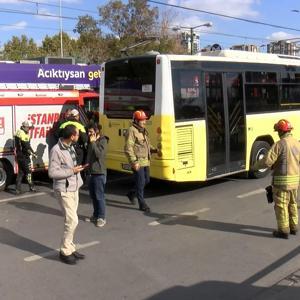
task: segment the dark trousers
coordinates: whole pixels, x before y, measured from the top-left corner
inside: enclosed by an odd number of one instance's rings
[[[150,176],[149,167],[139,167],[141,168],[137,171],[133,171],[135,187],[133,191],[138,200],[140,206],[144,204],[145,204],[144,195],[144,189],[146,185],[150,182]]]
[[[16,188],[17,190],[21,190],[21,185],[23,177],[25,176],[28,183],[31,188],[33,186],[32,177],[31,166],[31,162],[30,157],[24,157],[18,158],[17,156],[18,169],[18,173],[16,179]]]
[[[94,210],[93,215],[94,218],[98,219],[100,218],[105,219],[105,199],[104,195],[106,180],[106,175],[102,174],[93,174],[89,176],[88,184],[90,196],[93,202],[93,206]]]

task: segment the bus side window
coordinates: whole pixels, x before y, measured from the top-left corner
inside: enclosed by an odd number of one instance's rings
[[[201,76],[200,70],[180,67],[176,68],[176,62],[172,62],[172,78],[174,102],[175,119],[178,120],[199,119],[204,117],[204,104],[202,92],[201,87]]]

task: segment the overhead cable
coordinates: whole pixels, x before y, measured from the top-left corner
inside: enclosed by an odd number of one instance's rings
[[[250,23],[267,26],[277,28],[283,29],[300,32],[300,29],[289,27],[273,24],[268,23],[264,22],[247,19],[223,14],[209,11],[191,8],[178,5],[170,4],[152,0],[147,0],[148,2],[166,6],[183,9],[186,10],[199,12],[211,15],[218,16],[222,17],[236,20]]]

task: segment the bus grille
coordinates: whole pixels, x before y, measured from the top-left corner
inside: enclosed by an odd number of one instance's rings
[[[194,162],[193,143],[193,127],[191,126],[182,126],[176,128],[177,146],[177,151],[178,167],[181,168],[191,167],[194,166]]]

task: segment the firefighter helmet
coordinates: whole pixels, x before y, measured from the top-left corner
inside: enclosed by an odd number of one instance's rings
[[[27,120],[26,120],[22,122],[22,127],[29,127],[29,128],[33,127],[32,122]]]
[[[288,132],[292,130],[293,128],[291,124],[288,120],[284,119],[279,120],[277,123],[274,124],[274,130],[277,131],[284,132]]]
[[[139,121],[146,120],[147,118],[147,116],[143,110],[138,110],[136,111],[135,111],[133,115],[133,119]]]

